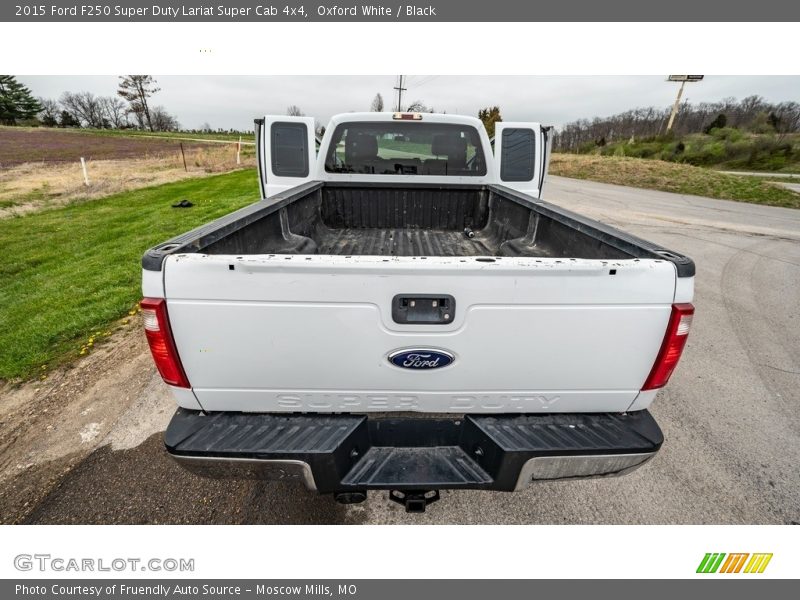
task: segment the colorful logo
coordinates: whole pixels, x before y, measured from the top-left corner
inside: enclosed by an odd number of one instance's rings
[[[697,573],[763,573],[773,556],[773,553],[756,553],[752,554],[746,553],[706,553],[696,570]]]

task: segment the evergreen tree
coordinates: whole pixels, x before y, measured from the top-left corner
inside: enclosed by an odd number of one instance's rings
[[[479,110],[478,117],[483,123],[489,137],[493,138],[495,134],[495,124],[502,121],[499,106],[493,106]]]
[[[719,129],[724,128],[727,124],[727,119],[725,113],[720,113],[711,123],[704,128],[703,133],[710,134],[713,129]]]
[[[16,125],[18,121],[32,119],[43,109],[29,89],[17,81],[15,77],[10,75],[0,75],[0,123],[8,125]]]
[[[62,110],[59,119],[59,126],[63,128],[70,127],[80,127],[80,121],[73,116],[70,112],[66,110]]]

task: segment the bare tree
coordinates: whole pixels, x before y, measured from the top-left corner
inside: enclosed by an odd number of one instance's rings
[[[788,133],[800,132],[800,103],[793,101],[787,102],[783,102],[773,107],[770,113],[770,119],[773,124],[776,131],[779,135],[779,139],[782,141]]]
[[[108,122],[111,127],[118,129],[124,128],[129,125],[128,116],[128,109],[126,105],[120,98],[112,96],[107,96],[99,98],[101,109],[104,119]]]
[[[58,125],[58,117],[60,112],[59,103],[55,100],[41,97],[37,99],[42,108],[38,116],[43,125],[50,127],[54,127]]]
[[[180,125],[176,117],[168,113],[163,106],[157,106],[150,109],[151,126],[153,131],[174,131],[179,129]]]
[[[286,112],[287,116],[291,116],[300,117],[305,116],[305,115],[300,108],[296,105],[292,105],[288,107]]]
[[[370,109],[371,112],[383,112],[384,108],[384,101],[382,95],[378,92],[372,101]]]
[[[59,101],[62,107],[79,120],[82,126],[97,128],[104,128],[103,112],[99,98],[90,92],[80,92],[76,93],[68,92],[64,92]]]
[[[147,126],[151,131],[155,130],[152,121],[152,117],[148,103],[148,99],[161,90],[157,85],[157,81],[150,75],[128,75],[120,77],[121,81],[118,89],[117,94],[128,102],[130,107],[130,111],[134,114],[140,127]]]
[[[416,100],[410,103],[406,109],[407,112],[432,113],[434,112],[434,109],[426,106],[424,102],[420,100]]]

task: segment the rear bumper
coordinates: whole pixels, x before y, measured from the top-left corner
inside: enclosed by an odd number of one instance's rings
[[[639,467],[655,455],[664,440],[660,429],[647,410],[624,414],[573,414],[485,416],[469,415],[462,418],[369,418],[363,415],[288,415],[245,413],[202,413],[179,408],[165,433],[166,450],[183,466],[198,474],[209,477],[299,481],[310,489],[325,493],[373,490],[480,489],[511,491],[522,489],[534,481],[623,475]]]

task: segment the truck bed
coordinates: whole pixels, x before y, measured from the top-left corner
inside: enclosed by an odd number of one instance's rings
[[[372,184],[339,184],[311,182],[292,191],[257,203],[154,248],[146,253],[143,265],[158,271],[163,258],[170,254],[198,252],[208,255],[293,255],[392,256],[497,258],[506,257],[534,257],[615,260],[648,258],[671,261],[676,264],[680,275],[693,276],[693,266],[690,260],[639,239],[547,203],[499,186],[451,186],[409,185],[402,187]]]
[[[298,197],[277,211],[208,246],[204,251],[208,254],[316,254],[335,255],[489,257],[507,256],[597,258],[611,259],[632,258],[630,254],[558,222],[529,206],[515,202],[486,187],[463,187],[417,188],[338,186],[325,185],[303,196]]]

